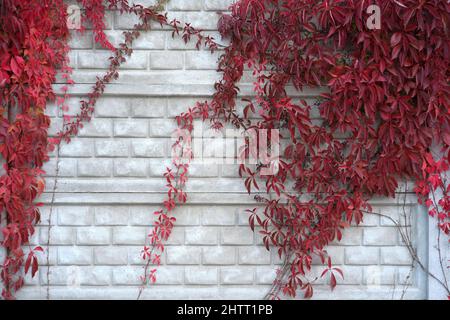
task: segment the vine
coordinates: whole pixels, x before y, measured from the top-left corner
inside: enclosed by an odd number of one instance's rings
[[[44,250],[40,247],[31,248],[28,241],[35,231],[34,227],[40,220],[39,207],[43,205],[34,201],[44,190],[43,163],[49,160],[48,153],[63,141],[70,142],[71,135],[77,134],[83,122],[90,120],[95,103],[104,90],[105,85],[118,77],[118,68],[133,51],[126,44],[131,45],[133,39],[139,36],[139,31],[135,30],[126,33],[125,43],[117,50],[110,44],[103,30],[105,6],[101,0],[79,0],[85,10],[84,21],[92,22],[96,42],[114,52],[109,72],[95,84],[88,101],[81,101],[81,113],[74,119],[64,115],[63,130],[56,138],[49,138],[47,134],[51,119],[45,113],[47,100],[54,100],[56,96],[52,87],[59,69],[68,85],[74,84],[70,77],[71,70],[68,64],[68,45],[69,31],[67,25],[67,5],[61,0],[28,1],[4,0],[0,3],[0,39],[2,44],[0,48],[0,108],[0,151],[5,161],[4,167],[5,173],[0,178],[0,212],[6,219],[6,226],[2,228],[3,239],[1,243],[6,250],[6,257],[1,267],[0,277],[4,285],[1,296],[6,299],[13,299],[15,294],[24,284],[24,275],[30,271],[32,277],[36,274],[38,267],[37,253]],[[143,27],[149,29],[149,21],[165,18],[152,9],[137,5],[129,6],[127,0],[109,0],[106,8],[117,10],[121,13],[130,13],[139,15],[142,22],[136,28]],[[57,104],[66,109],[64,98],[58,98]],[[67,86],[63,86],[63,96],[67,96]],[[24,246],[29,248],[28,253],[25,258]]]
[[[337,276],[343,276],[340,269],[333,267],[331,258],[326,251],[326,246],[333,240],[341,240],[343,230],[352,223],[359,224],[371,209],[368,200],[377,195],[394,197],[400,179],[415,179],[415,192],[428,207],[430,216],[436,217],[440,232],[449,236],[449,187],[442,178],[442,173],[448,170],[450,158],[449,63],[449,37],[448,32],[450,5],[444,1],[372,1],[379,7],[383,21],[381,30],[372,30],[366,26],[368,3],[348,0],[324,1],[241,0],[231,6],[231,14],[223,16],[219,23],[219,32],[230,41],[219,61],[218,70],[224,76],[216,83],[212,101],[200,104],[178,118],[179,127],[190,129],[193,118],[209,119],[213,128],[221,129],[227,122],[245,130],[278,129],[283,130],[282,138],[288,141],[276,174],[269,176],[260,175],[262,169],[268,166],[261,163],[255,167],[243,164],[239,170],[248,192],[259,189],[262,180],[265,192],[276,198],[257,196],[256,200],[264,205],[264,211],[250,210],[249,222],[252,229],[262,234],[266,248],[275,247],[285,262],[274,283],[270,298],[279,298],[282,294],[295,297],[299,289],[304,291],[304,298],[313,296],[313,281],[307,277],[314,257],[318,257],[326,266],[321,276],[328,277],[332,289],[337,285]],[[175,197],[178,191],[173,185],[173,176],[168,169],[168,199],[165,203],[165,211],[156,212],[159,217],[155,229],[164,235],[158,238],[153,231],[149,236],[152,244],[162,252],[161,238],[165,239],[175,220],[168,215],[175,206]],[[253,71],[255,100],[248,100],[244,110],[238,110],[236,100],[245,65]],[[296,102],[287,93],[290,86],[298,90],[308,87],[329,87],[315,107],[303,100]],[[143,257],[159,265],[159,255],[145,247]],[[440,147],[443,155],[436,160],[431,154],[433,142]],[[313,122],[311,114],[312,109],[320,111],[321,123]],[[251,121],[251,114],[258,114],[263,120]],[[147,276],[155,282],[154,269]],[[443,193],[439,200],[435,196],[436,191]],[[286,185],[289,181],[295,182],[291,189]]]
[[[412,178],[416,180],[416,192],[430,209],[430,215],[437,217],[440,231],[449,236],[449,188],[440,176],[449,168],[450,153],[449,68],[449,36],[448,32],[450,5],[444,1],[373,1],[380,9],[382,24],[380,30],[369,30],[366,25],[368,4],[363,1],[261,1],[241,0],[231,7],[231,15],[223,16],[219,24],[220,33],[232,41],[219,65],[232,62],[235,79],[240,79],[246,64],[254,70],[256,101],[249,101],[243,112],[243,120],[249,121],[248,113],[258,113],[263,119],[249,126],[258,129],[285,129],[283,137],[289,141],[285,149],[276,175],[260,177],[267,193],[276,193],[276,199],[257,198],[266,206],[261,215],[250,209],[250,224],[253,230],[258,225],[266,246],[275,245],[280,256],[288,257],[289,267],[277,277],[271,297],[276,298],[281,294],[295,296],[298,289],[304,289],[306,299],[312,296],[313,288],[307,276],[313,256],[317,256],[327,265],[322,276],[329,275],[331,288],[336,285],[336,274],[341,274],[332,264],[325,246],[335,239],[341,240],[343,229],[353,222],[360,224],[365,210],[371,211],[368,200],[377,195],[394,197],[399,178]],[[216,123],[240,120],[233,101],[224,100],[220,85],[231,86],[226,70],[224,78],[216,87],[218,99],[213,99],[210,109],[213,113],[212,121]],[[328,86],[329,92],[323,94],[318,106],[311,106],[305,101],[295,102],[286,92],[290,85],[301,91],[304,87]],[[257,177],[263,165],[255,169],[241,164],[240,173],[245,178],[247,190],[258,189]],[[432,157],[430,148],[433,142],[440,147],[444,156],[437,160]],[[319,108],[321,124],[314,124],[311,115],[312,108]],[[442,193],[441,199],[432,199],[438,188]],[[290,179],[295,183],[290,191],[285,185]],[[235,97],[227,92],[226,97]]]

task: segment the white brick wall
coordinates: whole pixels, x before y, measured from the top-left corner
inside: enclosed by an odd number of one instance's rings
[[[214,70],[217,57],[193,49],[192,45],[185,46],[180,40],[171,40],[171,33],[157,27],[136,42],[133,56],[123,69],[119,80],[107,88],[106,94],[97,104],[95,117],[70,144],[62,146],[59,175],[53,207],[50,255],[50,298],[109,298],[136,299],[143,262],[139,256],[154,214],[164,196],[164,181],[161,176],[168,161],[170,132],[174,127],[173,117],[197,101],[207,99],[213,91],[212,84],[219,77]],[[255,206],[252,197],[245,194],[242,182],[236,175],[237,166],[230,165],[210,165],[193,171],[188,187],[189,203],[176,211],[177,222],[158,272],[158,282],[143,292],[146,299],[195,299],[227,298],[258,299],[264,297],[274,277],[274,270],[280,262],[276,254],[265,251],[259,236],[252,234],[247,224],[246,208]],[[410,269],[411,261],[393,226],[386,219],[368,215],[362,227],[353,227],[346,231],[341,243],[333,243],[328,249],[335,261],[345,272],[345,278],[334,292],[319,284],[314,297],[321,299],[348,298],[386,298],[399,297]],[[72,64],[75,69],[73,77],[78,84],[72,88],[71,105],[75,106],[80,97],[86,94],[95,78],[105,67],[109,53],[99,48],[93,49],[92,32],[87,32],[82,36],[76,34],[72,40]],[[187,21],[214,34],[218,16],[215,11],[226,9],[231,0],[171,0],[169,16]],[[39,275],[20,292],[20,298],[46,298],[46,259],[42,258]],[[133,24],[132,19],[109,12],[107,21],[108,33],[116,44],[121,37],[121,29],[129,29]],[[415,268],[406,298],[426,298],[426,279]],[[374,199],[375,209],[395,218],[401,211],[398,200]],[[424,224],[424,214],[416,204],[415,196],[408,196],[406,202],[413,215],[413,237]],[[47,244],[49,208],[48,204],[43,210],[43,220],[35,238],[36,243]],[[46,164],[48,191],[53,189],[56,162],[54,158]],[[52,132],[56,132],[62,120],[53,107],[48,108],[53,121]],[[243,94],[251,92],[251,77],[243,85]],[[313,98],[317,91],[311,90],[302,94],[307,98]],[[41,198],[47,204],[52,196],[49,191]],[[315,265],[312,272],[320,273],[320,265]],[[427,248],[419,248],[422,255]]]

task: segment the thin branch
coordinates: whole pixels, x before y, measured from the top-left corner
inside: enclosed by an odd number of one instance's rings
[[[395,220],[391,217],[377,212],[373,212],[367,211],[362,210],[362,212],[373,214],[386,218],[393,222],[396,227],[401,235],[402,239],[406,246],[414,262],[416,262],[424,272],[434,279],[446,290],[449,295],[450,291],[448,285],[440,279],[434,274],[430,272],[428,268],[424,265],[418,256],[416,251],[413,246],[411,242],[408,242],[408,240],[403,231],[401,226],[399,222]]]

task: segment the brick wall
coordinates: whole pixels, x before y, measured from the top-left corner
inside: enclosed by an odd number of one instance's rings
[[[152,214],[164,197],[164,182],[161,176],[169,159],[170,133],[174,126],[173,118],[196,101],[206,99],[212,94],[212,85],[219,75],[214,71],[216,58],[205,51],[195,51],[191,43],[186,46],[178,39],[172,40],[170,31],[156,27],[154,31],[145,34],[136,42],[134,55],[123,68],[119,80],[108,86],[107,91],[96,107],[95,119],[83,129],[71,144],[63,146],[60,151],[59,174],[55,180],[56,157],[47,164],[47,193],[41,198],[47,204],[43,210],[43,220],[34,238],[34,243],[46,244],[51,223],[49,267],[50,298],[113,298],[136,299],[143,262],[140,253],[153,220]],[[179,298],[218,299],[263,298],[273,279],[275,268],[280,262],[276,255],[265,250],[259,237],[250,231],[244,209],[255,206],[253,199],[245,193],[242,182],[237,176],[237,165],[195,165],[188,185],[189,203],[176,211],[177,222],[159,270],[157,283],[143,291],[146,299],[175,299]],[[373,215],[365,217],[362,227],[352,227],[345,232],[342,242],[332,244],[328,250],[345,273],[345,278],[332,293],[320,280],[314,297],[323,299],[348,298],[399,298],[408,282],[405,298],[426,298],[426,278],[416,269],[411,270],[411,259],[396,230],[388,220]],[[73,34],[71,55],[76,85],[71,90],[70,105],[76,108],[78,99],[88,92],[96,76],[104,71],[109,52],[93,45],[92,33],[88,31],[82,36]],[[217,11],[225,9],[231,0],[170,0],[170,15],[216,35]],[[397,219],[405,210],[411,218],[412,236],[419,245],[419,253],[425,257],[427,252],[426,241],[421,241],[426,223],[425,215],[411,193],[400,193],[398,199],[374,199],[374,209]],[[20,298],[45,298],[47,294],[47,261],[44,256],[38,276],[32,280],[27,278],[27,287],[20,292]],[[108,12],[106,23],[112,42],[119,43],[123,29],[129,29],[134,23],[133,19]],[[52,117],[52,133],[61,127],[61,114],[51,105],[48,112]],[[246,77],[243,84],[243,95],[251,92],[251,77]],[[310,90],[300,95],[312,100],[317,92]],[[321,266],[316,264],[313,269],[313,277],[320,272]],[[56,193],[51,194],[56,180]]]

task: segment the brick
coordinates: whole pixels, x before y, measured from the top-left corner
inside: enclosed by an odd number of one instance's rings
[[[88,269],[81,269],[81,285],[98,286],[102,286],[109,285],[111,282],[111,268],[103,266],[96,266],[94,267],[88,267]]]
[[[83,160],[79,159],[78,162],[78,176],[83,177],[110,177],[112,170],[112,164],[111,160],[101,159]]]
[[[129,215],[127,207],[109,206],[111,207],[99,207],[95,208],[95,224],[100,225],[128,225],[128,217]]]
[[[377,264],[379,260],[379,249],[371,247],[346,247],[345,250],[345,260],[346,264],[357,265],[364,265]]]
[[[143,269],[141,267],[120,266],[116,267],[112,270],[112,283],[115,285],[141,285],[142,281],[140,279],[140,275],[141,277],[143,273]]]
[[[131,225],[140,226],[149,226],[153,223],[154,219],[154,212],[160,209],[161,208],[156,207],[142,206],[131,206],[130,209],[130,216],[129,221]],[[176,224],[178,225],[178,220]]]
[[[185,280],[186,284],[201,285],[206,285],[217,284],[218,278],[218,272],[217,268],[199,267],[187,267],[185,270]]]
[[[87,266],[67,266],[62,267],[58,266],[59,267],[51,267],[49,276],[51,285],[62,285],[72,287],[76,287],[82,285],[99,286],[103,286],[111,284],[111,271],[109,267],[97,266],[93,267]],[[41,277],[41,284],[46,285],[47,283],[47,278],[45,272]]]
[[[54,225],[58,224],[58,207],[54,206],[47,205],[40,208],[41,220],[39,224],[39,226],[43,227],[47,227],[50,224]]]
[[[81,69],[107,69],[110,63],[109,59],[112,55],[110,51],[98,50],[100,51],[94,51],[78,52],[78,67]],[[137,51],[135,50],[131,56],[132,57],[127,57],[127,61],[121,65],[121,69],[146,69],[148,60],[147,52],[143,51]]]
[[[156,119],[154,120],[149,120],[150,133],[150,137],[172,137],[174,131],[177,127],[176,122],[172,119]]]
[[[59,225],[80,226],[88,225],[92,224],[94,214],[90,207],[82,206],[65,206],[57,208],[58,223]]]
[[[168,264],[179,265],[187,265],[200,264],[201,258],[201,248],[197,247],[185,247],[179,246],[181,247],[170,247],[166,248],[166,256]]]
[[[349,227],[351,228],[344,229],[342,233],[342,237],[341,241],[337,241],[337,238],[333,243],[333,244],[340,245],[348,245],[346,246],[355,245],[361,245],[362,241],[363,228],[359,227]]]
[[[397,278],[396,283],[397,283],[401,285],[414,285],[416,281],[416,275],[412,266],[409,266],[405,267],[397,267]]]
[[[276,277],[276,271],[277,267],[272,266],[270,267],[257,267],[256,270],[256,283],[261,284],[272,284]]]
[[[245,210],[249,209],[248,207],[242,208],[238,207],[240,208],[236,208],[236,210],[238,213],[238,224],[240,225],[249,227],[249,221],[250,213]],[[262,218],[262,214],[260,209],[258,208],[257,212]]]
[[[124,98],[120,98],[102,97],[102,99],[99,99],[96,105],[95,109],[95,113],[96,117],[102,117],[115,118],[128,117],[131,103],[140,99]]]
[[[163,117],[167,106],[167,98],[151,98],[149,99],[141,99],[132,104],[131,109],[132,107],[132,116],[136,118],[150,118]]]
[[[86,247],[59,247],[58,250],[58,265],[88,265],[92,264],[93,259],[92,258],[92,248]]]
[[[205,0],[205,9],[208,10],[227,10],[229,7],[234,1],[235,0]]]
[[[222,164],[222,177],[233,178],[238,178],[239,176],[239,171],[237,170],[237,166],[234,164]]]
[[[52,118],[50,119],[51,121],[50,126],[48,130],[48,135],[53,137],[55,136],[61,131],[62,127],[62,120],[59,118]]]
[[[225,245],[248,245],[253,244],[254,240],[253,239],[253,233],[249,228],[245,227],[226,227],[228,228],[223,228],[221,232],[221,243]]]
[[[60,148],[60,156],[63,157],[89,157],[93,156],[94,152],[94,145],[92,140],[88,139],[74,139],[68,144],[62,144]]]
[[[221,275],[221,284],[232,284],[239,285],[248,284],[252,284],[254,280],[254,272],[253,268],[233,267],[226,267],[221,269],[220,273]]]
[[[172,167],[172,163],[170,159],[149,159],[149,176],[152,177],[161,177],[166,171],[168,167],[170,168]]]
[[[197,70],[216,70],[217,68],[218,54],[212,54],[208,51],[194,51],[190,52],[185,52],[185,65],[186,69]]]
[[[236,260],[236,248],[230,247],[218,246],[220,247],[213,247],[203,248],[203,264],[208,265],[228,265],[235,264]]]
[[[363,244],[366,245],[382,246],[389,245],[395,245],[397,241],[397,236],[398,232],[395,227],[385,227],[381,228],[364,228],[364,237]]]
[[[101,227],[95,226],[97,227],[77,228],[77,245],[106,245],[110,243],[111,233],[110,228],[105,227]]]
[[[58,177],[72,177],[76,176],[77,172],[77,161],[74,159],[65,158],[64,160],[60,159],[58,162],[55,158],[50,160],[44,164],[43,169],[46,173],[46,176],[55,176],[57,167],[56,168],[57,163],[59,168],[58,171]]]
[[[153,30],[149,32],[142,33],[140,37],[134,41],[133,46],[133,48],[137,49],[156,50],[161,50],[165,48],[166,38],[166,33],[168,32],[161,31],[157,31]]]
[[[113,269],[113,284],[118,285],[141,285],[140,277],[142,276],[143,272],[142,267],[119,266]],[[179,285],[183,284],[184,276],[184,268],[179,267],[159,266],[157,273],[157,285]]]
[[[132,146],[132,155],[136,157],[164,157],[166,154],[166,139],[135,139],[131,142]],[[159,161],[160,165],[162,163]]]
[[[184,280],[184,268],[182,267],[164,266],[162,266],[158,268],[157,275],[157,280],[158,284],[165,285],[179,285],[183,284]]]
[[[187,43],[185,43],[183,39],[181,37],[177,37],[173,38],[171,32],[167,32],[166,37],[167,50],[196,50],[196,41],[191,41]]]
[[[150,52],[150,68],[157,70],[174,70],[183,68],[184,60],[183,54],[181,52],[171,51],[166,51],[162,52]]]
[[[122,159],[118,160],[114,160],[114,175],[120,177],[145,177],[147,174],[147,161],[144,159]]]
[[[204,30],[214,30],[217,28],[217,24],[220,17],[216,12],[186,12],[185,15],[185,21],[189,21],[192,25],[193,27]]]
[[[239,264],[249,265],[270,264],[270,252],[265,249],[266,248],[260,247],[242,247],[240,248],[239,249]]]
[[[340,284],[343,285],[358,285],[362,283],[363,281],[363,269],[359,266],[342,266],[340,267],[344,274],[344,278],[343,278],[339,275],[336,277],[338,285]],[[321,272],[325,269],[321,267],[317,269],[319,273],[320,274],[316,275],[320,277]],[[327,283],[329,283],[329,279],[327,276]]]
[[[225,207],[221,206],[211,206],[202,211],[202,223],[205,225],[218,225],[216,226],[225,225],[235,225],[235,208],[226,206]]]
[[[204,177],[202,178],[211,177],[217,177],[218,175],[218,166],[215,164],[203,164],[191,163],[189,169],[189,175],[192,177]]]
[[[195,245],[216,245],[218,242],[218,229],[213,227],[192,227],[186,229],[185,234],[186,244]]]
[[[129,141],[123,140],[100,140],[95,142],[95,153],[97,157],[127,157],[129,154]]]
[[[202,8],[202,2],[204,1],[195,1],[175,0],[171,0],[168,5],[170,10],[189,11],[200,11]]]
[[[148,122],[144,120],[116,120],[114,123],[114,135],[122,137],[146,137],[148,133]]]
[[[114,25],[115,29],[119,29],[126,30],[133,29],[134,25],[140,22],[138,17],[134,15],[124,14],[120,14],[119,12],[115,12],[114,17]]]
[[[340,265],[344,264],[345,258],[345,248],[341,246],[328,246],[327,245],[326,250],[331,258],[332,259],[332,263],[336,265]]]
[[[39,270],[44,272],[40,272],[40,282],[43,286],[49,282],[53,285],[71,285],[75,284],[80,283],[81,271],[80,273],[81,268],[77,266],[68,266],[70,267],[62,266],[56,266],[51,268],[47,279],[47,268],[40,267]]]
[[[113,230],[113,244],[120,245],[139,245],[145,243],[146,236],[148,232],[148,228],[142,227],[115,227]]]
[[[53,245],[71,245],[75,243],[75,230],[70,227],[62,227],[52,226],[50,233],[50,243]],[[40,230],[40,244],[48,244],[48,228],[44,228]]]
[[[377,212],[379,212],[387,217],[380,217],[380,226],[395,226],[394,221],[402,226],[411,225],[411,221],[405,221],[405,214],[408,219],[413,218],[412,212],[415,207],[410,205],[405,206],[404,211],[401,206],[391,205],[391,206],[388,205],[377,208]]]
[[[170,97],[168,100],[168,116],[173,117],[175,117],[186,110],[187,108],[192,107],[196,104],[196,102],[204,100],[204,99],[200,97],[198,98],[182,98]]]
[[[363,216],[363,220],[360,225],[361,226],[378,226],[379,224],[380,218],[378,215],[374,214],[367,213]]]
[[[128,255],[127,248],[123,247],[98,247],[94,249],[95,259],[95,264],[106,265],[123,265],[127,264],[128,259]]]
[[[183,227],[179,227],[177,224],[173,229],[171,234],[169,238],[165,243],[168,245],[183,245],[185,242],[185,231]]]
[[[39,268],[50,265],[50,266],[54,266],[58,264],[58,248],[73,248],[68,246],[61,247],[55,246],[51,246],[47,248],[43,247],[47,251],[43,253],[45,254],[38,254],[37,256],[38,260]]]
[[[364,268],[364,284],[367,285],[372,286],[387,285],[391,285],[395,283],[396,267],[378,266],[368,266]]]
[[[131,265],[136,265],[143,266],[147,263],[146,262],[142,257],[142,252],[144,244],[141,243],[139,246],[127,246],[128,252],[128,263]],[[161,258],[164,259],[164,258],[165,257]]]
[[[165,32],[161,31],[157,31],[151,30],[153,31],[141,33],[140,37],[133,42],[132,48],[139,50],[147,50],[164,49],[165,45]],[[105,31],[105,33],[108,37],[109,41],[116,47],[119,47],[120,43],[124,43],[124,36],[122,30],[112,30],[110,31]],[[100,47],[100,44],[96,44],[97,47]]]
[[[70,30],[70,32],[69,45],[71,49],[89,49],[93,47],[93,35],[92,31],[86,31],[82,33],[79,32],[74,30]]]
[[[80,130],[79,135],[81,137],[110,137],[112,134],[112,125],[111,120],[107,119],[94,119],[88,123],[84,124],[84,127]]]
[[[385,265],[411,265],[412,263],[412,259],[410,254],[407,248],[405,247],[384,247],[386,248],[381,248],[381,263]]]
[[[200,223],[200,207],[196,206],[186,205],[187,206],[182,206],[177,210],[176,219],[177,219],[176,224],[179,226],[192,226],[199,225]]]

